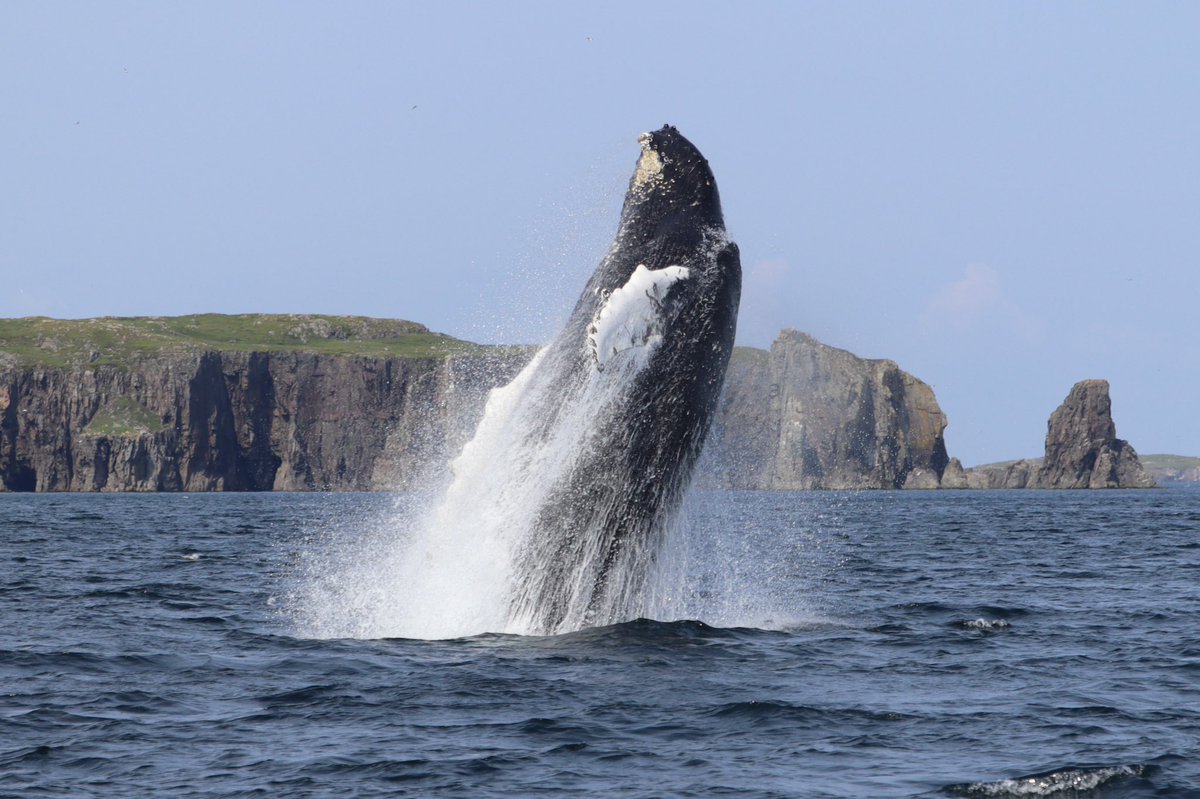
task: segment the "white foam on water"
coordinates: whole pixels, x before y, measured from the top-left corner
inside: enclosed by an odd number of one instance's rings
[[[1120,766],[1090,770],[1069,769],[1042,775],[971,784],[960,788],[961,792],[974,796],[993,797],[1063,797],[1078,796],[1079,791],[1090,791],[1117,779],[1142,774],[1142,768],[1135,766]]]
[[[457,638],[481,633],[544,634],[536,608],[512,605],[514,571],[534,517],[553,487],[556,465],[578,442],[560,433],[540,447],[526,447],[516,440],[525,409],[521,402],[529,376],[524,373],[512,384],[494,392],[475,437],[453,463],[455,477],[440,501],[424,512],[400,506],[371,521],[339,523],[326,530],[305,555],[299,589],[283,599],[283,611],[290,615],[299,635],[318,638]],[[622,610],[624,619],[643,617],[664,621],[695,619],[716,627],[786,630],[830,624],[830,620],[807,607],[805,582],[793,573],[776,574],[761,542],[747,542],[742,531],[711,520],[711,507],[690,508],[688,502],[670,526],[660,551],[638,554],[650,559],[648,579]],[[572,409],[579,423],[598,405],[596,383],[579,391],[585,399]],[[583,626],[583,607],[576,607],[564,620],[563,631]],[[794,547],[802,549],[810,545],[793,531],[787,531]],[[511,453],[502,464],[494,459],[498,450]],[[794,565],[798,559],[793,552],[781,558]],[[599,555],[585,551],[582,560]]]
[[[689,269],[677,265],[654,271],[639,265],[624,286],[612,291],[594,318],[579,355],[592,348],[591,364],[566,382],[546,367],[549,350],[542,350],[510,384],[492,391],[475,434],[452,463],[450,483],[423,510],[404,509],[357,529],[343,525],[302,555],[300,586],[286,603],[300,634],[315,637],[400,638],[445,639],[484,633],[540,634],[577,629],[593,621],[595,568],[609,545],[607,530],[576,530],[569,543],[549,542],[553,546],[570,546],[564,583],[570,587],[561,620],[546,630],[545,610],[536,606],[547,574],[538,567],[538,519],[581,463],[587,463],[616,423],[635,380],[670,331],[672,306],[665,301],[673,284],[690,278]],[[699,594],[686,524],[660,519],[669,528],[664,540],[643,541],[634,536],[622,542],[618,563],[609,569],[600,620],[623,620],[644,616],[661,620],[696,619],[723,626],[793,627],[807,620],[781,617],[764,603],[755,603],[725,586]],[[725,241],[722,234],[709,243],[714,259]]]
[[[991,620],[980,618],[972,620],[968,620],[961,622],[961,626],[968,629],[989,630],[1008,629],[1011,625],[1008,621],[1001,619],[995,619]]]
[[[316,637],[406,637],[430,639],[454,638],[489,632],[524,634],[543,633],[536,610],[519,602],[521,586],[513,586],[516,561],[525,554],[523,547],[552,491],[587,454],[596,431],[605,424],[660,341],[650,337],[640,345],[610,353],[602,372],[595,364],[575,386],[541,382],[539,370],[547,351],[541,351],[510,384],[492,391],[475,434],[451,465],[452,479],[441,498],[426,511],[379,523],[354,540],[332,540],[306,560],[301,589],[293,597],[293,616],[304,634]],[[585,547],[574,579],[582,581],[588,573],[583,564],[600,554]],[[567,393],[562,402],[546,403],[538,401],[543,392]],[[584,608],[574,607],[564,624],[580,626]],[[601,538],[580,530],[581,539],[599,547]],[[541,418],[545,407],[556,408],[556,419]],[[537,569],[521,571],[537,579]],[[677,270],[666,283],[683,277]]]
[[[636,351],[618,352],[602,371],[594,367],[574,386],[549,386],[538,383],[538,367],[547,354],[543,351],[508,385],[491,391],[478,430],[451,465],[451,482],[429,501],[410,500],[370,520],[338,520],[320,533],[302,555],[298,587],[282,603],[299,635],[320,638],[458,638],[482,633],[545,634],[539,609],[520,597],[538,597],[538,564],[528,565],[530,536],[537,526],[537,517],[559,483],[588,452],[589,440],[630,386],[644,360]],[[782,528],[757,530],[757,522],[727,515],[721,504],[689,499],[668,526],[660,547],[642,541],[629,552],[628,569],[614,569],[612,594],[625,603],[612,611],[616,619],[699,620],[713,626],[783,630],[829,623],[828,619],[807,612],[803,580],[775,563],[801,563],[815,544],[790,516]],[[578,531],[581,544],[572,575],[578,597],[590,597],[588,562],[600,557],[604,538],[598,531]],[[571,392],[555,420],[541,419],[537,394],[543,391]],[[555,631],[575,630],[585,625],[586,601],[576,601]],[[792,547],[792,551],[765,558],[763,548]]]
[[[641,615],[664,621],[688,619],[723,628],[750,628],[781,631],[832,625],[843,626],[843,622],[810,607],[808,576],[824,572],[820,543],[808,521],[790,514],[786,519],[746,518],[724,492],[691,491],[669,530],[647,585]],[[795,573],[796,565],[812,566],[802,574]]]

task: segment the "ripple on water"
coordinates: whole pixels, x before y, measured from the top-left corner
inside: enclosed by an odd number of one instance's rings
[[[100,498],[0,496],[0,562],[9,566],[0,595],[0,793],[15,796],[289,796],[434,796],[467,799],[579,796],[928,799],[933,796],[1129,799],[1200,797],[1200,643],[1194,619],[1200,559],[1195,527],[1177,523],[1200,504],[1200,493],[1153,495],[1175,509],[1170,524],[1123,494],[736,494],[716,494],[696,524],[738,543],[696,555],[709,576],[738,567],[787,600],[771,613],[820,613],[828,621],[769,631],[734,625],[755,614],[697,615],[705,621],[636,621],[546,638],[490,634],[448,641],[308,637],[286,611],[295,551],[318,523],[345,533],[350,510],[393,507],[377,495],[246,495]],[[6,524],[6,515],[38,520],[37,530]],[[718,597],[726,583],[714,578],[698,588]],[[87,510],[104,521],[73,519],[63,508]],[[1047,543],[1039,527],[1062,531]]]

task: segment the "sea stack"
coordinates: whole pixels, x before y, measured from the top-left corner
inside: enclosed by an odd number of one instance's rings
[[[1142,466],[1133,447],[1126,441],[1117,438],[1112,416],[1108,381],[1093,379],[1076,383],[1065,400],[1049,418],[1044,459],[1029,487],[1070,489],[1085,488],[1154,488],[1154,481]]]

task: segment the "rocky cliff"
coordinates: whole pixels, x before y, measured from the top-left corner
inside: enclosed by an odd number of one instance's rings
[[[278,315],[79,320],[0,320],[0,491],[363,490],[407,488],[445,465],[470,434],[491,388],[509,381],[532,354],[529,350],[480,347],[432,333],[416,323],[349,317]],[[965,469],[947,456],[943,435],[947,422],[930,387],[887,360],[866,360],[789,329],[768,350],[736,349],[699,476],[703,485],[743,489],[1035,488],[1153,486],[1128,443],[1115,438],[1107,382],[1080,382],[1049,421],[1045,458]]]
[[[967,482],[976,488],[1036,488],[1047,489],[1146,488],[1155,486],[1155,481],[1142,466],[1134,449],[1128,442],[1117,438],[1112,416],[1108,382],[1104,380],[1083,380],[1074,386],[1065,400],[1049,417],[1044,457],[987,466],[971,470]]]
[[[0,320],[0,426],[0,487],[13,491],[300,490],[362,490],[408,487],[433,464],[444,464],[470,432],[489,389],[510,380],[530,354],[477,347],[435,335],[412,323],[344,317],[214,315],[160,319]],[[794,331],[785,331],[769,352],[741,348],[734,357],[705,466],[708,484],[773,489],[938,487],[949,464],[948,484],[955,480],[957,462],[948,462],[942,435],[946,421],[929,387],[888,361],[862,359]]]
[[[141,341],[142,330],[129,331],[129,320],[103,320],[98,330],[62,330],[65,323],[53,322],[57,342],[43,336],[36,353],[12,345],[0,363],[0,486],[9,491],[157,491],[367,489],[405,487],[430,463],[442,463],[478,417],[488,388],[511,378],[528,354],[460,351],[452,340],[426,341],[431,334],[419,325],[366,331],[361,327],[380,320],[341,320],[329,317],[254,317],[277,326],[249,344],[263,349],[239,352],[237,342],[224,342],[221,350],[209,349],[193,336],[161,343],[141,354],[129,341]],[[120,345],[97,350],[97,341],[110,341],[113,335],[125,336]],[[351,354],[355,347],[375,354]]]
[[[949,463],[943,437],[947,422],[929,386],[901,370],[893,361],[863,359],[794,330],[784,330],[769,350],[736,350],[728,375],[705,466],[709,479],[726,488],[801,489],[938,488]]]
[[[1054,411],[1049,420],[1043,461],[1033,487],[1048,488],[1135,488],[1152,487],[1154,482],[1142,467],[1132,446],[1126,441],[1117,438],[1112,416],[1108,382],[1104,380],[1085,380],[1076,384],[1062,404]]]

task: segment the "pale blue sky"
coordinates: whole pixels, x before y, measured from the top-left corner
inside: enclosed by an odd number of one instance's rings
[[[1200,453],[1197,299],[1200,295],[1200,5],[1179,3],[513,3],[6,3],[0,14],[0,316],[167,315],[200,312],[315,312],[407,318],[476,341],[544,341],[564,315],[613,234],[621,195],[638,153],[637,133],[673,122],[707,154],[720,184],[729,228],[741,247],[746,280],[738,339],[766,347],[781,327],[795,327],[864,356],[890,358],[932,385],[949,418],[948,447],[967,464],[1040,454],[1048,416],[1079,378],[1110,379],[1118,432],[1142,452]]]

